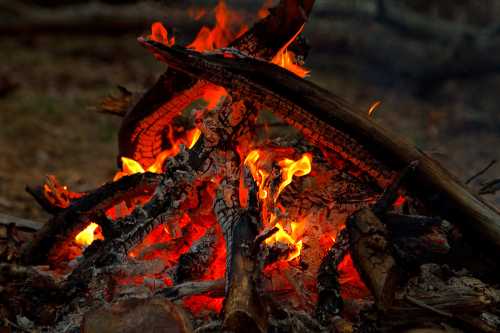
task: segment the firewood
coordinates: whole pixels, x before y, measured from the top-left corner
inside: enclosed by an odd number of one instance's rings
[[[2,225],[6,225],[13,224],[19,229],[29,231],[36,231],[43,227],[43,223],[38,222],[30,220],[4,214],[0,213],[0,224]]]
[[[226,180],[221,183],[214,206],[214,210],[218,221],[222,228],[226,242],[226,280],[225,297],[223,309],[223,327],[229,331],[267,332],[267,316],[258,296],[256,283],[259,273],[256,256],[252,256],[254,241],[257,235],[258,217],[249,210],[244,211],[240,205],[238,196],[239,182],[239,177],[233,175],[232,179]],[[257,196],[257,189],[250,190],[251,196]]]
[[[408,215],[391,213],[388,213],[383,215],[382,221],[387,227],[390,231],[393,237],[408,237],[417,235],[421,235],[429,231],[432,227],[441,226],[444,222],[441,218],[437,217],[433,217],[412,215]]]
[[[181,255],[179,258],[176,270],[174,276],[174,283],[177,284],[184,282],[201,278],[215,258],[214,256],[217,239],[214,228],[210,228],[202,238],[197,241],[190,247],[189,251]]]
[[[161,295],[173,301],[181,299],[185,297],[196,295],[208,295],[216,297],[224,295],[225,281],[222,279],[218,280],[198,281],[192,281],[186,282],[170,287],[165,288],[157,292],[157,295]]]
[[[341,312],[343,305],[343,301],[340,292],[340,284],[338,280],[338,266],[348,252],[349,250],[349,238],[347,229],[343,229],[337,236],[335,242],[321,262],[317,278],[318,297],[317,306],[315,312],[315,316],[322,325],[329,326],[333,318]]]
[[[351,216],[348,221],[346,227],[348,231],[352,258],[360,275],[373,294],[378,310],[385,311],[390,306],[394,298],[395,291],[400,279],[400,274],[396,265],[396,261],[392,255],[386,227],[380,221],[369,209],[363,209]]]
[[[104,210],[124,200],[135,196],[139,194],[151,193],[158,183],[161,178],[158,174],[145,173],[124,177],[117,181],[108,183],[99,188],[76,200],[59,214],[55,216],[47,223],[43,227],[36,235],[33,241],[27,244],[22,251],[21,261],[26,264],[36,264],[44,262],[51,252],[56,252],[64,247],[67,242],[71,242],[77,234],[87,226],[99,211]]]
[[[81,331],[85,333],[112,332],[170,332],[189,333],[193,332],[192,324],[188,315],[182,308],[167,300],[157,297],[146,299],[129,299],[117,302],[110,305],[91,310],[85,314]]]
[[[500,249],[500,215],[497,210],[470,192],[452,175],[423,152],[374,122],[362,113],[354,111],[346,102],[334,95],[276,66],[250,58],[238,59],[230,59],[215,55],[207,55],[175,47],[171,48],[151,41],[140,39],[141,43],[147,47],[161,60],[180,71],[225,87],[231,91],[238,91],[245,94],[251,99],[260,101],[263,107],[271,109],[286,122],[300,130],[311,142],[330,149],[346,160],[351,162],[379,183],[382,188],[386,188],[393,178],[394,170],[398,170],[417,160],[419,164],[414,176],[409,181],[408,190],[432,207],[435,213],[472,231],[487,244]]]

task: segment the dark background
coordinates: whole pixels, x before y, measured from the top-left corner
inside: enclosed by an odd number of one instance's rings
[[[113,92],[118,84],[134,91],[141,91],[152,85],[165,68],[137,43],[135,37],[148,33],[150,24],[158,20],[174,30],[177,42],[182,45],[190,42],[202,24],[214,24],[212,11],[198,22],[189,17],[189,8],[206,6],[210,10],[218,1],[76,1],[52,0],[48,1],[0,1],[0,212],[28,218],[43,219],[43,214],[24,190],[24,186],[40,184],[46,174],[54,174],[72,189],[82,190],[94,187],[111,179],[116,170],[117,132],[120,122],[118,117],[101,114],[95,110],[103,97]],[[376,121],[402,135],[441,162],[463,181],[500,156],[500,0],[416,0],[394,1],[362,0],[318,0],[305,32],[311,48],[306,64],[311,70],[310,80],[345,98],[364,113],[376,99],[384,102],[374,115]],[[238,11],[244,21],[250,26],[264,0],[225,0],[229,7]],[[472,191],[477,191],[482,183],[500,175],[498,164],[471,184]],[[500,205],[500,195],[484,197]]]

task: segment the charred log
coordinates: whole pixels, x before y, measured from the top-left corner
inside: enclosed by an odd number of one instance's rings
[[[334,244],[323,259],[319,271],[317,279],[318,295],[318,299],[315,316],[322,325],[329,326],[333,318],[341,312],[343,305],[343,301],[340,292],[340,288],[338,266],[345,256],[349,251],[349,239],[347,229],[343,229],[338,235]]]
[[[164,296],[173,301],[181,299],[185,297],[196,295],[207,295],[215,297],[219,297],[224,295],[225,280],[221,279],[222,280],[198,281],[192,281],[186,282],[170,287],[160,290],[157,294]]]
[[[390,306],[394,298],[395,291],[400,279],[400,274],[398,271],[394,257],[392,256],[390,242],[388,238],[388,232],[386,228],[374,214],[374,213],[367,209],[363,209],[352,216],[347,223],[347,228],[349,236],[351,255],[359,273],[373,294],[377,306],[379,310],[384,311]]]
[[[108,183],[101,187],[74,201],[70,206],[54,217],[47,223],[43,227],[36,235],[33,241],[27,244],[22,252],[21,261],[26,264],[34,264],[43,263],[51,252],[61,249],[67,242],[71,242],[74,238],[96,215],[100,211],[111,207],[119,202],[137,195],[151,193],[158,183],[161,177],[155,174],[145,173],[125,177],[115,182]]]

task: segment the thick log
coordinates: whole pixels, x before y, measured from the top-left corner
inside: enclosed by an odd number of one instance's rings
[[[38,231],[34,239],[23,248],[22,252],[21,261],[26,264],[38,264],[44,262],[50,253],[64,247],[67,242],[71,242],[78,233],[86,227],[99,211],[109,208],[123,200],[132,198],[137,195],[141,194],[152,193],[161,178],[160,175],[145,173],[124,177],[117,181],[108,183],[99,188],[76,200],[59,214],[55,216]]]
[[[400,279],[400,274],[398,271],[395,260],[392,255],[386,227],[380,221],[370,209],[363,209],[351,216],[348,221],[346,226],[349,236],[351,255],[354,263],[363,280],[372,292],[379,310],[384,311],[390,306],[393,301],[397,285]]]
[[[178,70],[239,92],[262,103],[291,125],[296,127],[311,141],[326,147],[336,152],[345,159],[351,161],[373,178],[384,188],[390,183],[395,170],[400,170],[414,161],[418,161],[419,165],[408,185],[408,189],[432,208],[435,213],[474,232],[477,238],[496,249],[500,249],[500,215],[497,210],[467,190],[464,185],[430,157],[414,146],[376,123],[361,112],[357,112],[342,99],[315,85],[298,77],[287,71],[274,65],[250,58],[229,58],[216,55],[206,55],[176,47],[170,48],[154,42],[140,39],[141,43],[150,49],[158,58]]]

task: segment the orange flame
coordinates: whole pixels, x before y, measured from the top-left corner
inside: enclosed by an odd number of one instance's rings
[[[156,22],[152,24],[151,29],[151,34],[149,37],[150,39],[163,44],[167,46],[173,46],[175,43],[175,37],[168,38],[168,32],[161,22]]]
[[[163,151],[156,157],[155,162],[146,169],[137,161],[126,157],[121,157],[122,166],[122,170],[117,172],[113,180],[116,181],[121,178],[125,176],[132,175],[138,173],[150,172],[155,173],[161,173],[163,165],[166,159],[179,153],[180,149],[179,143],[175,143],[171,149],[165,150]],[[187,133],[187,140],[189,143],[188,148],[191,149],[196,143],[201,135],[201,131],[196,128]]]
[[[275,56],[272,60],[271,63],[275,64],[281,67],[290,71],[298,76],[303,78],[307,76],[310,72],[310,71],[299,65],[296,56],[293,52],[288,50],[288,48],[304,29],[304,24],[292,38],[280,50]]]
[[[278,162],[280,168],[281,180],[276,194],[271,198],[268,197],[271,190],[270,185],[271,181],[269,181],[271,173],[263,168],[263,160],[267,157],[271,157],[272,155],[259,150],[252,150],[245,159],[244,163],[248,168],[258,186],[258,196],[262,204],[262,217],[265,225],[274,225],[279,229],[277,233],[267,239],[265,244],[272,244],[278,242],[293,247],[293,251],[289,255],[287,260],[292,260],[300,256],[303,244],[300,239],[304,233],[305,221],[295,222],[290,223],[292,233],[288,233],[283,226],[284,221],[278,221],[278,218],[272,213],[268,219],[267,212],[271,210],[267,207],[270,206],[280,209],[281,208],[277,201],[280,194],[292,181],[294,176],[300,177],[309,174],[312,169],[312,155],[308,153],[303,154],[299,160],[283,159]]]
[[[215,9],[215,14],[216,24],[213,29],[203,26],[193,42],[186,47],[199,51],[197,52],[209,51],[228,46],[233,40],[248,30],[247,25],[242,25],[238,33],[234,33],[231,27],[242,20],[237,12],[229,10],[224,0],[220,0]]]

